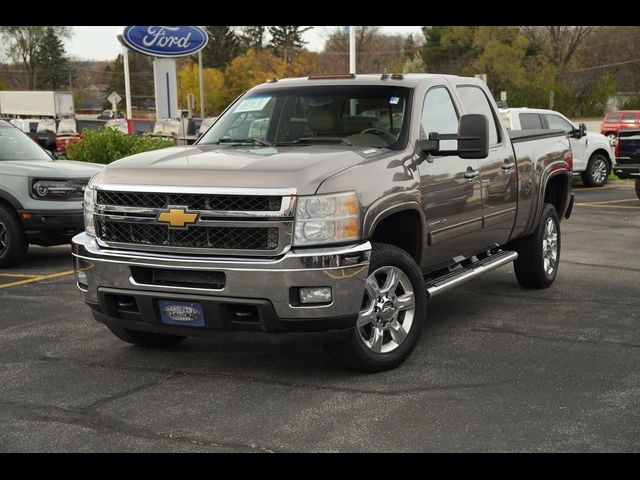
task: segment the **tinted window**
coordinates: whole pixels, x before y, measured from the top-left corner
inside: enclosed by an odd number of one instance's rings
[[[0,127],[0,161],[23,160],[52,160],[41,147],[18,129],[11,127]]]
[[[622,117],[622,122],[627,123],[632,123],[636,121],[636,114],[634,113],[625,113]]]
[[[148,132],[152,132],[154,125],[152,122],[133,122],[133,133],[136,134],[142,134]]]
[[[571,133],[574,128],[571,124],[564,119],[556,115],[546,114],[545,116],[547,120],[550,129],[558,129],[562,130],[567,133]]]
[[[544,129],[541,118],[539,114],[529,113],[520,113],[519,117],[521,129],[525,130],[536,129]]]
[[[620,120],[621,116],[621,114],[619,113],[612,113],[608,115],[607,116],[605,120],[607,122],[617,122]]]
[[[489,144],[494,144],[499,143],[500,139],[498,135],[498,129],[493,115],[493,111],[485,94],[479,87],[471,86],[458,87],[458,92],[464,105],[465,113],[480,114],[485,115],[487,118],[489,126]]]
[[[445,134],[455,134],[458,130],[458,116],[449,93],[444,87],[436,87],[427,92],[424,102],[421,119],[421,125],[420,138],[428,138],[428,133],[435,132]],[[456,140],[441,141],[440,149],[445,150],[456,150]]]

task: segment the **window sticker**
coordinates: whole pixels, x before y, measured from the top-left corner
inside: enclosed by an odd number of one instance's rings
[[[389,103],[393,105],[397,105],[399,103],[400,97],[394,96],[393,96],[389,98]]]
[[[261,96],[257,97],[253,97],[242,100],[238,106],[234,111],[234,113],[250,112],[255,111],[262,111],[266,105],[271,99],[271,96]]]

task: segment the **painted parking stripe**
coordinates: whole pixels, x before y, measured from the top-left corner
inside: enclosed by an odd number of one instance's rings
[[[0,273],[0,277],[22,278],[30,278],[42,276],[44,274],[25,274],[5,273]]]
[[[640,206],[634,206],[616,205],[612,205],[593,203],[578,203],[574,205],[577,206],[588,207],[603,208],[607,208],[628,209],[640,209]]]
[[[26,279],[4,284],[0,284],[0,289],[16,286],[37,282],[50,279],[66,276],[73,274],[74,272],[73,270],[65,271],[47,275],[41,275],[35,276]]]

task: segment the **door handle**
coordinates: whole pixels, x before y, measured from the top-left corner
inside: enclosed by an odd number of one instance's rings
[[[509,170],[515,167],[515,162],[510,162],[507,160],[506,159],[503,163],[501,168],[504,170]]]
[[[479,176],[480,173],[479,170],[473,170],[472,167],[468,167],[466,172],[464,174],[464,178],[469,179],[474,179]]]

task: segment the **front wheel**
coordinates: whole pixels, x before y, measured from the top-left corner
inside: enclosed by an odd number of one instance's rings
[[[7,267],[18,263],[24,256],[28,247],[23,227],[16,213],[4,205],[0,205],[0,267]]]
[[[553,283],[557,275],[559,266],[561,246],[560,223],[555,207],[550,204],[545,204],[536,228],[531,234],[516,241],[514,247],[518,254],[518,258],[514,263],[514,268],[517,280],[523,287],[534,288],[547,288]]]
[[[426,295],[423,278],[419,267],[413,258],[403,250],[395,246],[386,244],[374,244],[364,294],[358,319],[350,337],[343,342],[325,345],[325,349],[339,362],[352,369],[367,372],[379,372],[395,368],[406,360],[417,344],[426,314]]]
[[[595,187],[603,186],[607,181],[610,169],[608,161],[604,155],[600,154],[593,154],[589,160],[585,171],[581,175],[583,182],[586,186]]]

